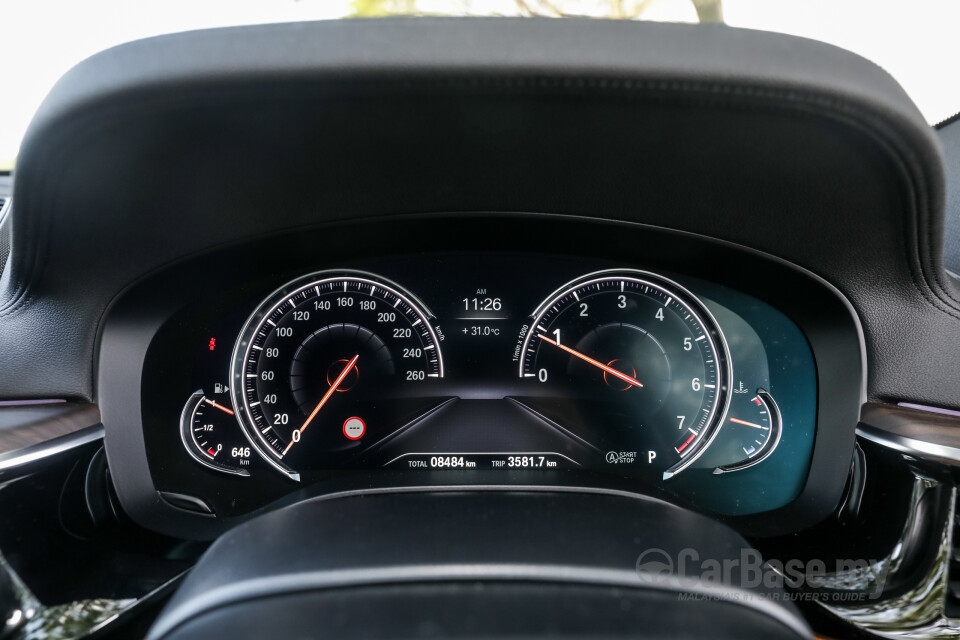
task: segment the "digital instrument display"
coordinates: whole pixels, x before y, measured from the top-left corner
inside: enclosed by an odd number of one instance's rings
[[[799,329],[782,314],[753,297],[700,280],[649,270],[545,256],[412,256],[335,269],[268,277],[186,309],[161,332],[146,398],[153,408],[146,423],[159,425],[145,435],[155,451],[167,450],[200,472],[252,486],[297,486],[348,471],[452,472],[601,473],[703,499],[728,513],[774,507],[798,494],[809,463],[816,422],[816,376],[811,353]],[[167,463],[153,471],[175,490],[193,487]],[[160,424],[162,414],[179,427],[175,453]],[[182,345],[188,345],[192,366],[183,367]],[[743,501],[744,492],[762,485],[764,490]]]
[[[190,396],[182,416],[184,442],[193,457],[210,468],[243,475],[255,456],[293,481],[312,470],[364,468],[429,469],[611,469],[665,481],[689,467],[708,449],[727,422],[723,459],[715,468],[724,474],[757,464],[771,454],[779,442],[780,420],[774,397],[757,386],[745,404],[732,388],[733,367],[724,332],[706,305],[684,286],[661,275],[633,269],[612,269],[584,274],[561,285],[541,299],[513,332],[507,332],[511,301],[477,288],[452,301],[440,301],[462,328],[446,339],[432,310],[417,293],[377,273],[347,270],[315,272],[292,280],[261,299],[239,332],[230,360],[229,393]],[[514,341],[514,349],[484,349],[482,355],[463,347]],[[445,353],[456,355],[455,380],[445,376]],[[485,359],[509,366],[468,366]],[[727,416],[732,397],[737,416]]]
[[[520,342],[518,376],[500,397],[465,400],[444,383],[443,348],[433,327],[434,315],[413,293],[380,276],[363,272],[319,272],[288,282],[262,301],[243,327],[232,356],[232,407],[251,444],[272,467],[296,481],[304,469],[392,467],[409,468],[601,468],[615,462],[666,479],[688,467],[711,442],[729,404],[730,363],[724,336],[707,308],[683,286],[652,273],[632,270],[612,270],[585,275],[549,294],[521,327],[516,338]],[[504,309],[501,299],[475,296],[463,299],[464,318],[477,323]]]

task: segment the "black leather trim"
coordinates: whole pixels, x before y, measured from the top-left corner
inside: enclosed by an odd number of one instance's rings
[[[945,169],[947,176],[947,183],[944,228],[944,254],[943,259],[945,268],[955,275],[955,279],[960,277],[960,123],[960,113],[938,126],[937,133],[943,147]]]
[[[940,266],[943,196],[941,156],[935,136],[899,87],[880,68],[835,48],[796,38],[727,28],[583,21],[497,20],[383,20],[238,28],[157,38],[110,50],[79,65],[56,86],[27,133],[15,178],[18,197],[15,249],[0,294],[0,350],[4,370],[18,372],[0,380],[0,396],[52,395],[92,399],[93,329],[119,291],[147,272],[214,246],[338,220],[419,212],[498,210],[541,211],[628,220],[707,234],[778,255],[823,276],[849,297],[864,321],[870,365],[869,397],[958,406],[960,379],[953,374],[960,351],[960,311],[953,285]],[[931,354],[929,336],[939,337]]]
[[[723,524],[657,500],[593,494],[506,492],[465,492],[351,496],[307,501],[266,514],[226,533],[214,543],[175,594],[148,634],[149,639],[202,637],[181,629],[230,608],[239,615],[256,617],[268,609],[305,594],[340,591],[379,585],[403,585],[398,597],[413,585],[456,583],[486,584],[496,591],[498,585],[534,583],[539,587],[618,587],[655,600],[658,594],[695,596],[680,603],[691,616],[703,615],[697,601],[723,601],[725,621],[743,615],[739,637],[750,637],[757,630],[757,613],[786,637],[810,637],[810,630],[781,588],[763,583],[747,567],[761,557],[743,538]],[[273,618],[276,636],[285,636],[295,621]],[[415,601],[409,603],[427,624],[430,601]],[[469,599],[475,610],[488,609],[489,603]],[[557,607],[570,606],[560,592]],[[509,621],[501,620],[500,634],[509,629]],[[237,637],[251,637],[240,624]],[[536,620],[549,629],[549,617]],[[721,574],[714,567],[731,566]],[[554,634],[569,630],[554,627]]]
[[[332,591],[315,591],[225,606],[188,621],[166,636],[166,640],[270,638],[277,636],[277,620],[282,620],[283,636],[300,640],[330,638],[394,639],[399,638],[558,638],[573,639],[707,638],[711,640],[794,639],[801,637],[761,613],[733,606],[720,600],[681,601],[680,595],[610,586],[507,581],[501,582],[468,580],[457,582],[365,586]]]
[[[0,177],[0,274],[2,274],[11,250],[12,234],[12,198],[8,194],[9,178]]]

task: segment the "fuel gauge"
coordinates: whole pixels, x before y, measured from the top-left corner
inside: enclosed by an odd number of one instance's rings
[[[714,474],[736,471],[752,467],[768,457],[780,442],[782,421],[778,406],[770,394],[759,388],[755,396],[748,397],[744,394],[732,400],[723,429],[726,442],[736,443],[739,461],[717,467]]]
[[[220,472],[249,477],[249,469],[252,452],[250,443],[246,440],[236,419],[229,393],[206,395],[199,389],[187,401],[181,416],[181,437],[184,445],[191,457],[204,466]]]

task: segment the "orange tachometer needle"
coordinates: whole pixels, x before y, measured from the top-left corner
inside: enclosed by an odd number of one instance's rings
[[[553,345],[610,374],[638,388],[642,388],[643,384],[634,378],[627,375],[613,368],[576,351],[549,338],[542,334],[537,334],[537,337],[552,345]]]
[[[234,415],[234,411],[219,404],[211,400],[204,397],[204,401],[214,407],[231,415]]]
[[[302,426],[294,432],[295,436],[285,448],[282,455],[286,454],[295,442],[299,440],[299,434],[302,434],[328,400],[343,382],[358,360],[359,354],[357,354],[349,361],[336,379],[324,395],[318,404],[310,414]]]

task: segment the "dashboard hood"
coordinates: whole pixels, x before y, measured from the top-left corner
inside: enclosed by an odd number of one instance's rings
[[[19,374],[0,379],[0,397],[96,398],[94,351],[103,314],[120,292],[153,270],[211,249],[272,234],[354,220],[449,212],[522,211],[607,219],[703,234],[781,257],[826,278],[851,300],[864,326],[870,363],[869,397],[958,406],[960,380],[948,373],[960,355],[960,301],[940,262],[944,191],[941,155],[936,138],[900,87],[880,68],[850,53],[813,41],[728,27],[523,19],[390,19],[272,25],[187,33],[134,42],[96,55],[71,70],[46,98],[26,136],[15,179],[14,250],[0,291],[0,351],[5,369]],[[926,350],[930,334],[942,337],[935,353]]]

